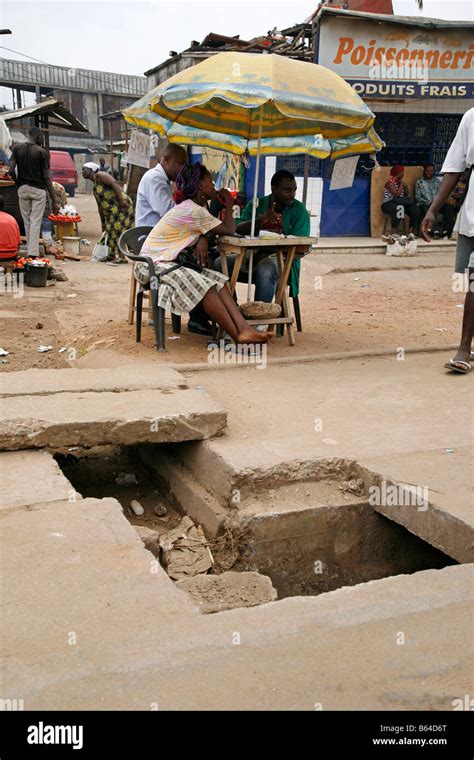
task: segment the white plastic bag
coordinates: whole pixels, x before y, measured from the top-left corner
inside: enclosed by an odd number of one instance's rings
[[[107,234],[105,231],[95,245],[93,250],[91,260],[98,262],[105,261],[108,256]]]

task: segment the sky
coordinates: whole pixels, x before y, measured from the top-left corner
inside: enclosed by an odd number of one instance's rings
[[[229,35],[240,34],[241,39],[250,39],[277,27],[281,29],[303,21],[316,9],[319,0],[273,0],[267,3],[256,0],[222,0],[211,2],[173,0],[145,2],[136,1],[123,3],[112,0],[53,0],[30,3],[22,0],[0,0],[0,28],[10,28],[14,34],[0,36],[0,57],[27,61],[32,60],[21,53],[47,63],[75,68],[87,68],[127,74],[140,74],[165,60],[170,50],[180,51],[188,47],[193,39],[201,41],[209,31]],[[451,19],[474,20],[474,3],[470,0],[425,0],[423,13],[419,12],[416,0],[394,0],[395,14]],[[11,91],[0,87],[0,103],[12,108]]]

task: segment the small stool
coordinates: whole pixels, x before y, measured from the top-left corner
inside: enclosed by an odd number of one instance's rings
[[[400,230],[400,224],[403,224],[402,234],[408,235],[410,220],[407,214],[401,219],[399,221],[397,225],[397,232],[401,231]],[[382,232],[383,235],[391,234],[392,227],[391,222],[391,218],[389,214],[384,214],[384,224]],[[388,226],[388,231],[386,230]]]

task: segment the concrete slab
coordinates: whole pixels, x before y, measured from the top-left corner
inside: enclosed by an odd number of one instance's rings
[[[66,500],[75,501],[82,498],[63,474],[52,455],[44,451],[18,451],[14,452],[0,452],[0,510],[27,507],[43,502],[56,502]]]
[[[160,390],[140,390],[117,393],[101,392],[56,393],[39,398],[35,396],[7,397],[2,402],[3,425],[0,434],[0,449],[11,450],[46,447],[51,450],[67,446],[88,446],[114,444],[127,445],[202,439],[221,434],[226,426],[226,411],[206,394],[197,390],[189,390],[165,388]]]
[[[340,480],[353,476],[359,465],[397,481],[429,487],[431,509],[423,513],[411,506],[398,521],[417,535],[460,561],[472,561],[472,496],[468,462],[472,452],[472,428],[471,377],[455,376],[443,370],[438,354],[408,354],[400,362],[395,351],[393,357],[376,357],[310,365],[268,366],[265,370],[239,369],[189,375],[189,382],[212,388],[213,397],[225,404],[229,414],[229,425],[223,437],[199,446],[191,443],[178,447],[181,460],[221,503],[232,507],[236,491],[242,500],[256,491],[272,488],[280,483],[329,478]]]
[[[147,551],[113,499],[86,499],[76,504],[46,505],[40,510],[1,513],[3,593],[2,646],[5,659],[2,688],[2,698],[23,698],[25,710],[118,709],[230,709],[313,710],[317,706],[327,709],[452,709],[452,701],[470,692],[470,612],[473,566],[459,566],[376,581],[311,598],[294,598],[247,609],[236,609],[208,616],[199,614],[187,597],[154,565],[154,557]]]
[[[139,373],[135,365],[123,365],[123,357],[121,366],[114,368],[114,373],[103,369],[38,369],[34,368],[23,371],[0,374],[0,392],[4,397],[24,395],[41,395],[65,392],[116,392],[136,390],[186,389],[187,384],[182,375],[170,368],[164,366],[152,367],[145,365],[140,367]]]

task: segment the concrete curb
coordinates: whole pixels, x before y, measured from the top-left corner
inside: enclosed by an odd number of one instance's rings
[[[287,357],[271,358],[267,359],[267,365],[285,365],[315,363],[330,361],[336,361],[363,358],[371,358],[396,355],[398,348],[376,349],[363,351],[336,353],[303,355],[291,357]],[[191,364],[186,363],[178,364],[172,364],[166,365],[179,372],[192,372],[229,369],[255,368],[257,365],[252,363],[232,364],[210,364],[202,362]],[[430,353],[452,351],[458,349],[458,344],[451,344],[441,347],[437,346],[433,347],[420,347],[404,348],[405,354]]]

